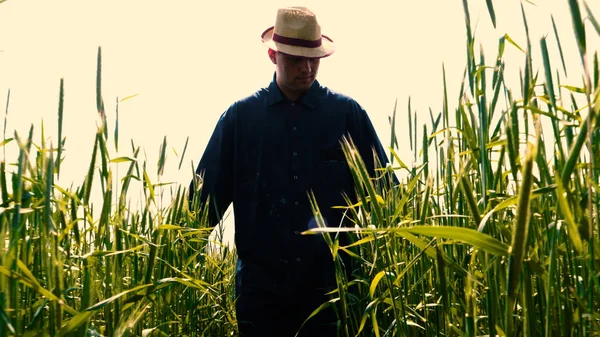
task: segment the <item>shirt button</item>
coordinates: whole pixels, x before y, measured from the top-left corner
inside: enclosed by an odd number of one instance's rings
[[[299,205],[299,202],[296,201],[295,203],[294,201],[294,205],[297,206]]]
[[[299,235],[301,233],[297,230],[295,231],[294,232],[295,235]]]
[[[296,125],[295,127],[294,125],[292,128],[293,131],[296,131],[297,129]]]
[[[299,154],[297,152],[293,152],[293,156],[297,156]]]
[[[302,261],[301,258],[296,258],[297,263],[298,262],[301,262]]]
[[[298,176],[296,175],[292,178],[295,180],[299,179],[298,178]]]

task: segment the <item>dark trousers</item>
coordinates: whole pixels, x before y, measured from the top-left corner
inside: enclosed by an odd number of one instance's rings
[[[278,296],[271,291],[259,290],[241,291],[236,303],[237,314],[240,337],[337,337],[337,319],[331,307],[306,321],[310,314],[329,298],[323,295],[311,294],[298,294],[284,297]]]

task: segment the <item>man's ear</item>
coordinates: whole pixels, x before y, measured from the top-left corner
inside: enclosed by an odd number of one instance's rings
[[[269,58],[270,58],[273,64],[277,64],[276,56],[277,52],[272,49],[269,48],[268,51]]]

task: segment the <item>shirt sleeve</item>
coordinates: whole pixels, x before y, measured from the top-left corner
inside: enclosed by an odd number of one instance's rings
[[[350,120],[349,134],[361,156],[370,175],[374,176],[377,165],[376,161],[379,161],[384,168],[389,163],[389,159],[383,146],[366,111],[356,102],[352,101],[353,105],[352,114]],[[398,185],[399,183],[395,174],[393,174],[393,184]]]
[[[222,114],[213,132],[196,170],[196,176],[190,184],[189,193],[190,204],[193,205],[194,195],[199,192],[199,205],[202,207],[209,206],[208,213],[210,223],[215,224],[220,220],[231,203],[233,194],[232,188],[233,172],[234,136],[234,121],[235,105],[232,105],[229,109]]]

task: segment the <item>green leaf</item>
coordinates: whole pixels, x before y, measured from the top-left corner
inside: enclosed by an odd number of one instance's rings
[[[486,225],[490,217],[495,213],[499,211],[507,208],[516,205],[518,201],[518,196],[513,196],[506,199],[501,202],[497,205],[489,212],[483,217],[481,223],[480,223],[477,231],[483,232]],[[556,185],[549,186],[532,191],[531,200],[541,197],[541,196],[550,192],[554,189]]]
[[[181,226],[170,224],[161,224],[163,225],[159,225],[158,228],[160,230],[172,230],[191,231],[204,231],[207,229],[203,228],[199,228],[201,229],[182,226]]]
[[[581,58],[583,62],[586,52],[586,44],[585,27],[582,19],[580,10],[578,0],[569,0],[569,3],[572,21],[573,27],[578,45]]]
[[[178,170],[180,170],[184,159],[185,158],[185,154],[187,149],[189,139],[189,135],[186,139],[186,141],[182,153],[178,167]]]
[[[56,337],[61,337],[66,336],[72,333],[80,326],[87,322],[87,320],[95,313],[92,311],[85,311],[80,313],[79,313],[67,321],[65,325],[63,325],[56,335]]]
[[[5,139],[1,142],[0,143],[0,147],[3,146],[4,146],[12,141],[15,138],[7,138],[9,139]]]
[[[540,42],[544,67],[545,74],[546,80],[546,85],[548,92],[552,108],[556,106],[556,100],[554,90],[554,86],[552,76],[552,71],[548,54],[546,39],[547,38],[543,37]]]
[[[118,157],[110,160],[111,163],[115,163],[130,162],[134,162],[138,161],[134,158],[129,157],[125,156],[121,157]]]
[[[303,326],[312,318],[320,312],[332,305],[332,304],[337,302],[341,299],[337,298],[334,298],[322,304],[309,315],[302,324],[300,328],[300,332],[301,331]]]
[[[600,34],[600,25],[593,15],[586,1],[584,1],[584,6],[589,19],[596,31],[599,36]]]
[[[116,115],[115,119],[114,138],[115,150],[118,154],[119,150],[119,102],[117,97],[117,100],[115,110]]]
[[[501,138],[495,141],[488,142],[485,147],[487,149],[491,149],[498,146],[505,146],[507,143],[507,139],[505,138]]]
[[[84,312],[93,312],[102,308],[108,304],[130,293],[139,291],[154,286],[151,284],[144,284],[124,291],[111,297],[104,300],[95,304],[88,308],[86,308]]]
[[[155,201],[155,196],[153,184],[151,182],[146,170],[144,170],[143,173],[144,180],[145,184],[145,186],[148,190],[150,195],[151,200]]]
[[[101,119],[102,123],[100,129],[106,138],[108,134],[107,130],[105,109],[101,90],[102,66],[101,48],[99,45],[98,49],[97,58],[96,85],[96,103],[97,111]]]
[[[59,96],[58,119],[58,150],[56,162],[55,164],[57,176],[61,175],[60,174],[60,165],[62,161],[62,141],[63,119],[63,114],[64,92],[64,81],[61,77],[60,84]]]
[[[507,34],[504,35],[504,36],[508,42],[514,46],[521,51],[521,52],[526,53],[511,37]]]
[[[4,306],[0,306],[0,317],[10,333],[13,335],[16,334],[15,330],[10,321],[5,311]],[[3,268],[1,265],[0,268]],[[9,274],[7,275],[10,275],[10,271]]]
[[[529,232],[531,212],[531,194],[534,182],[533,167],[538,151],[538,147],[540,136],[541,120],[539,117],[536,122],[536,138],[534,143],[528,143],[522,174],[523,178],[520,186],[517,206],[515,223],[513,227],[512,237],[510,251],[510,257],[508,261],[508,277],[506,294],[508,302],[505,306],[505,310],[507,325],[507,332],[512,335],[513,320],[512,319],[513,308],[516,300],[516,293],[522,271],[523,260],[526,255],[528,234]]]
[[[157,165],[157,175],[160,176],[164,173],[166,155],[166,151],[167,143],[166,136],[164,136],[163,141],[159,149],[160,155]]]
[[[558,174],[555,174],[555,179],[557,187],[557,192],[558,205],[561,212],[564,217],[567,224],[568,232],[569,237],[574,247],[580,254],[584,253],[583,243],[580,236],[579,231],[567,199],[567,192],[563,186],[562,180]]]
[[[552,26],[553,24],[553,29],[556,39],[562,64],[565,75],[567,75],[567,72],[566,65],[562,48],[559,37],[558,32],[553,16],[551,16]]]
[[[566,85],[561,85],[560,87],[564,88],[570,91],[577,93],[581,93],[585,94],[586,92],[585,88],[572,86]]]
[[[384,277],[386,275],[386,271],[384,270],[382,270],[374,277],[371,283],[369,290],[369,292],[371,299],[373,299],[375,291],[379,282],[383,276]]]
[[[492,21],[494,28],[496,28],[496,18],[492,0],[486,0],[486,3],[490,17]]]
[[[461,227],[439,226],[415,226],[406,228],[406,230],[414,234],[418,234],[433,237],[438,237],[465,242],[466,243],[495,255],[506,256],[509,254],[509,247],[505,244],[490,236],[476,231],[472,229]]]
[[[119,100],[118,102],[120,103],[124,101],[128,100],[135,97],[139,95],[140,94],[132,94],[134,95],[126,96],[126,97]]]
[[[408,171],[410,171],[409,167],[401,160],[396,150],[390,147],[389,149],[390,149],[392,156],[398,163],[400,166],[400,168],[405,169]]]
[[[82,258],[86,259],[87,258],[91,256],[95,257],[110,256],[118,255],[130,252],[140,251],[141,250],[145,247],[149,245],[145,244],[142,244],[128,249],[118,251],[102,250],[94,250],[94,251],[83,256]]]
[[[340,249],[345,249],[360,245],[371,242],[374,240],[374,236],[370,235],[361,239],[350,244],[346,246],[341,247]]]
[[[303,233],[310,234],[327,232],[331,233],[336,232],[351,232],[355,231],[364,232],[393,233],[398,233],[401,235],[405,233],[409,233],[460,241],[471,245],[477,248],[499,256],[505,256],[509,255],[509,246],[502,242],[490,236],[469,228],[448,226],[424,226],[401,227],[379,228],[380,229],[368,228],[334,228],[330,227],[322,228],[313,228]],[[433,256],[435,256],[435,251],[432,251]]]
[[[97,153],[99,144],[97,136],[95,141],[91,161],[88,170],[87,177],[86,175],[83,190],[83,197],[82,197],[84,205],[88,205],[90,196],[91,196],[91,192],[96,162]]]

